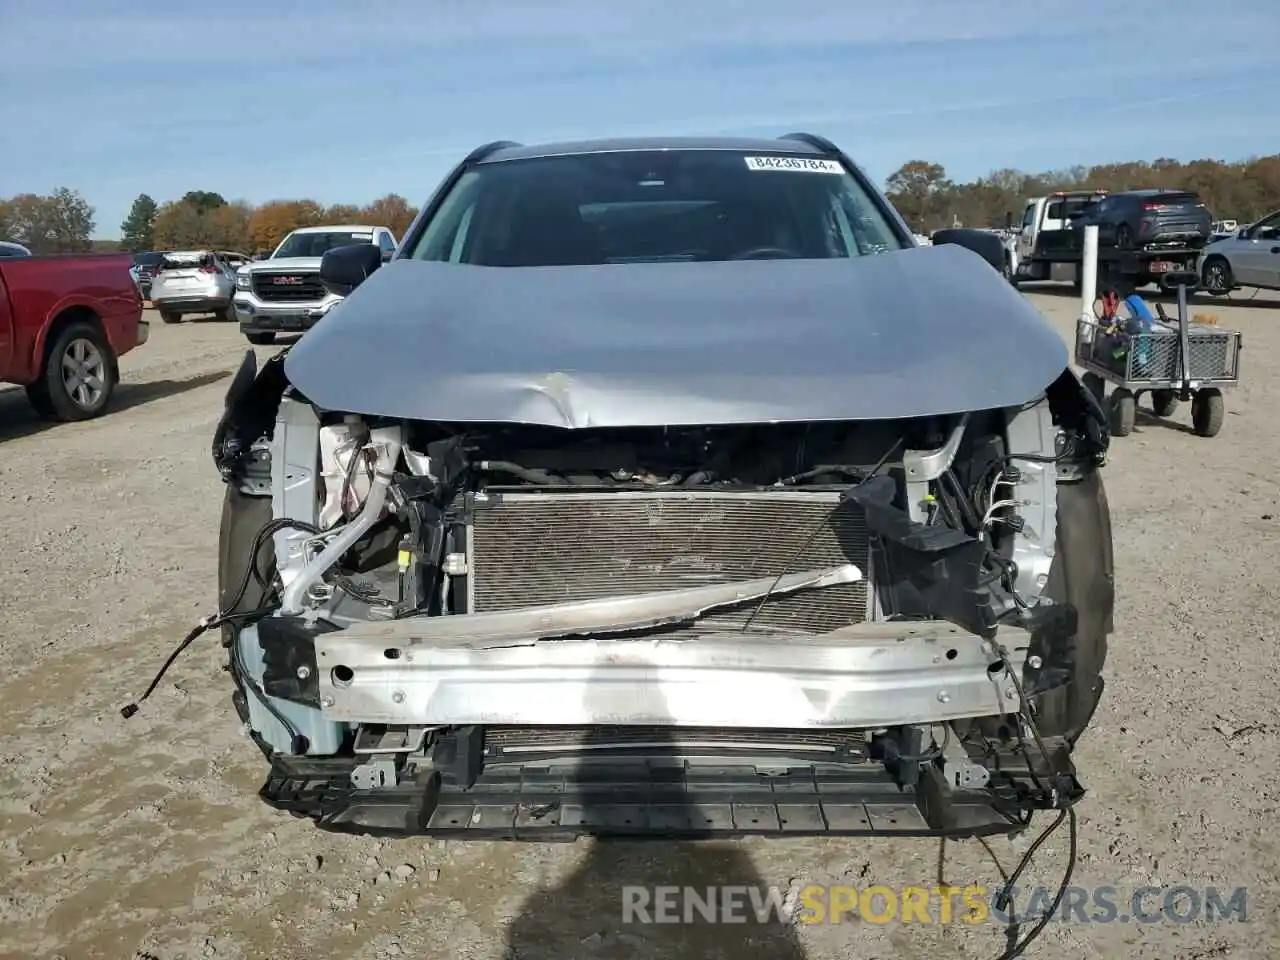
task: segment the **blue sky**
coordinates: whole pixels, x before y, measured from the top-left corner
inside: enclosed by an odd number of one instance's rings
[[[1212,156],[1229,159],[1280,151],[1280,2],[1272,0],[835,0],[805,3],[776,0],[340,0],[169,0],[154,4],[108,0],[0,0],[0,132],[0,196],[73,186],[97,208],[98,236],[115,236],[132,199],[144,190],[161,202],[198,188],[252,201],[309,195],[327,203],[364,202],[393,190],[421,203],[450,165],[477,144],[498,138],[532,142],[593,136],[704,133],[771,135],[802,128],[832,137],[880,181],[909,158],[937,160],[954,178],[969,179],[1003,166],[1034,170],[1116,160]]]

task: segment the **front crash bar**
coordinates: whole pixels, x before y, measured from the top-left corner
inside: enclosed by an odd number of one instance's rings
[[[503,614],[431,618],[451,633],[428,642],[423,635],[394,644],[385,628],[407,629],[413,621],[363,625],[319,636],[315,641],[322,714],[338,722],[426,725],[658,725],[745,728],[870,728],[927,723],[1016,712],[1018,693],[991,642],[943,622],[877,622],[855,625],[822,635],[711,631],[691,639],[534,639],[501,645],[474,644],[459,631],[465,621]],[[1007,650],[1014,675],[1021,677],[1030,638],[1025,630],[1002,627],[995,640]]]

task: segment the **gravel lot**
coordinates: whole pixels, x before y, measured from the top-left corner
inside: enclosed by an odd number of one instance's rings
[[[718,844],[470,844],[335,837],[265,807],[255,796],[266,766],[236,724],[217,640],[200,640],[133,720],[122,722],[117,708],[137,695],[178,639],[214,603],[217,524],[223,491],[209,457],[209,442],[229,376],[246,346],[234,327],[209,321],[166,327],[152,315],[152,341],[125,358],[117,409],[97,422],[49,427],[32,418],[21,391],[0,390],[0,527],[3,678],[0,682],[0,956],[132,959],[462,957],[986,958],[1000,953],[1005,940],[998,926],[872,924],[854,919],[831,926],[622,925],[621,884],[844,883],[995,885],[1000,877],[982,844],[921,841],[752,841]],[[1116,887],[1123,909],[1130,890],[1150,884],[1248,888],[1248,922],[1053,923],[1029,956],[1194,960],[1280,957],[1275,886],[1280,873],[1280,798],[1274,772],[1280,729],[1276,697],[1280,650],[1280,508],[1275,455],[1280,446],[1280,305],[1259,297],[1248,305],[1203,307],[1245,334],[1245,385],[1229,397],[1226,427],[1211,441],[1191,435],[1186,405],[1168,424],[1142,417],[1134,436],[1116,441],[1106,474],[1113,510],[1119,606],[1103,704],[1077,755],[1085,786],[1076,884]],[[1053,886],[1062,875],[1066,830],[1053,836],[1024,883]],[[1040,291],[1029,296],[1067,336],[1077,307],[1069,296]],[[1026,839],[989,845],[1008,870],[1026,846]]]

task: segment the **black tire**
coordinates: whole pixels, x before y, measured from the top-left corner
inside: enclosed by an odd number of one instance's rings
[[[1202,437],[1212,437],[1217,435],[1222,427],[1225,416],[1225,403],[1221,392],[1215,388],[1207,388],[1196,392],[1192,401],[1192,420],[1195,433]]]
[[[245,336],[250,344],[263,346],[275,343],[275,334],[271,332],[266,333],[246,333]]]
[[[1150,394],[1152,411],[1156,416],[1163,417],[1171,416],[1176,410],[1180,401],[1174,390],[1153,390]]]
[[[167,311],[163,309],[159,309],[159,313],[162,321],[166,324],[175,324],[181,322],[181,315]]]
[[[224,308],[215,312],[215,316],[218,321],[225,322],[231,322],[235,320],[235,314],[234,310],[230,305]]]
[[[1111,417],[1111,432],[1113,436],[1124,437],[1131,434],[1135,426],[1137,405],[1135,395],[1129,390],[1125,388],[1117,388],[1112,392],[1110,409]]]
[[[1081,378],[1081,383],[1095,398],[1102,405],[1105,400],[1105,381],[1097,374],[1090,372],[1085,372]]]
[[[27,387],[28,398],[40,416],[65,422],[88,420],[101,415],[109,404],[118,381],[117,359],[107,339],[97,324],[86,321],[76,321],[65,327],[47,348],[44,366],[37,382]]]
[[[1223,256],[1211,256],[1206,261],[1202,269],[1201,279],[1203,292],[1213,296],[1224,296],[1228,294],[1234,289],[1235,283],[1229,262]]]

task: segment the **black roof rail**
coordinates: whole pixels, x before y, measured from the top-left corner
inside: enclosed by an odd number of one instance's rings
[[[805,143],[826,154],[839,155],[841,151],[833,142],[824,137],[814,134],[803,132],[793,132],[778,138],[782,140],[791,140]]]
[[[521,146],[518,142],[507,140],[500,140],[485,144],[476,148],[462,161],[467,164],[480,162],[499,150]]]

